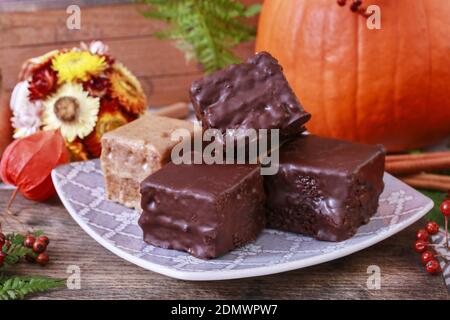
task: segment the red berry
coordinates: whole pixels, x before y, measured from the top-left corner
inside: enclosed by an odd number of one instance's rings
[[[40,265],[44,266],[45,265],[49,262],[49,256],[45,253],[40,253],[36,258],[36,262]]]
[[[431,251],[426,251],[422,253],[421,259],[423,264],[425,265],[429,262],[435,258],[435,254]]]
[[[425,251],[427,247],[428,243],[426,241],[420,240],[418,240],[415,242],[414,249],[417,253],[421,253]]]
[[[426,241],[428,240],[429,236],[428,232],[424,229],[419,229],[416,234],[416,236],[417,240],[421,240]]]
[[[439,231],[439,225],[434,221],[429,221],[426,226],[426,228],[427,232],[431,235],[437,234]]]
[[[440,206],[440,210],[443,215],[447,217],[449,217],[450,215],[450,200],[444,200]]]
[[[0,252],[0,266],[2,266],[6,257],[8,256],[6,253],[2,252]]]
[[[430,261],[426,264],[426,271],[431,274],[436,274],[440,271],[440,267],[438,261],[434,259]]]
[[[30,235],[26,236],[26,237],[24,241],[24,246],[28,248],[32,248],[36,240],[34,236]]]
[[[46,245],[44,242],[40,241],[36,241],[33,245],[32,250],[33,248],[33,252],[37,253],[41,253],[45,251],[47,246]]]
[[[42,235],[38,237],[37,240],[37,241],[41,241],[45,243],[46,245],[47,246],[48,246],[50,241],[48,237],[44,235]]]

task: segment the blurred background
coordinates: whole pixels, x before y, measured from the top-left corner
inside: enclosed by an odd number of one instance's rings
[[[38,56],[53,49],[78,46],[81,41],[101,40],[109,46],[111,55],[124,63],[140,80],[152,106],[157,106],[187,100],[187,90],[191,82],[202,75],[202,71],[194,61],[187,63],[184,58],[184,54],[175,48],[171,42],[156,39],[154,32],[163,28],[164,24],[158,21],[144,18],[139,10],[145,7],[126,0],[1,0],[0,5],[0,67],[3,73],[4,90],[11,90],[17,82],[17,77],[23,62],[32,57]],[[66,25],[66,7],[74,3],[81,7],[82,21],[81,30],[67,30]],[[254,53],[254,40],[242,44],[235,49],[238,56],[244,58]],[[256,3],[261,1],[255,0],[247,0],[243,3]],[[256,24],[256,19],[250,23]]]

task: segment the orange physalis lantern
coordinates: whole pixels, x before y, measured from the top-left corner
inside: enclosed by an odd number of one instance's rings
[[[64,139],[59,130],[53,130],[51,131],[42,131],[21,139],[16,140],[8,146],[3,155],[0,165],[0,175],[3,181],[8,184],[15,185],[20,193],[28,199],[36,201],[45,201],[56,193],[50,175],[52,170],[56,167],[61,164],[67,163],[69,158]]]

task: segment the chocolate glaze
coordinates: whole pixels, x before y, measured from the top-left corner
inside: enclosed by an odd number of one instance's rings
[[[169,163],[160,170],[150,176],[141,183],[142,206],[143,212],[139,220],[139,224],[144,231],[144,239],[147,243],[160,247],[186,251],[198,258],[214,258],[255,239],[265,226],[264,191],[259,165],[190,165]]]
[[[267,52],[260,52],[245,63],[230,66],[193,83],[190,90],[190,96],[198,119],[202,121],[203,129],[213,128],[220,129],[223,133],[227,129],[280,129],[281,138],[304,131],[303,125],[310,119],[310,114],[304,111],[282,72],[282,68],[274,58]]]
[[[265,186],[267,195],[268,227],[299,233],[315,237],[320,240],[339,241],[349,238],[355,234],[359,226],[368,222],[371,216],[375,215],[378,205],[378,199],[384,187],[383,178],[385,154],[382,146],[373,146],[353,143],[309,135],[303,135],[288,142],[281,148],[280,157],[280,167],[278,173],[273,176],[265,176]]]

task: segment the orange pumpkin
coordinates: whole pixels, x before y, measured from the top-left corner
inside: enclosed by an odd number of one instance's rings
[[[316,134],[369,143],[383,143],[389,151],[399,151],[421,147],[437,142],[450,134],[450,35],[448,21],[450,14],[450,1],[434,0],[377,0],[363,1],[364,5],[378,5],[381,10],[381,30],[369,30],[365,17],[337,4],[337,0],[265,0],[260,19],[256,47],[257,51],[266,50],[273,54],[284,67],[286,76],[307,111],[312,112],[312,119],[307,126],[310,131]]]

